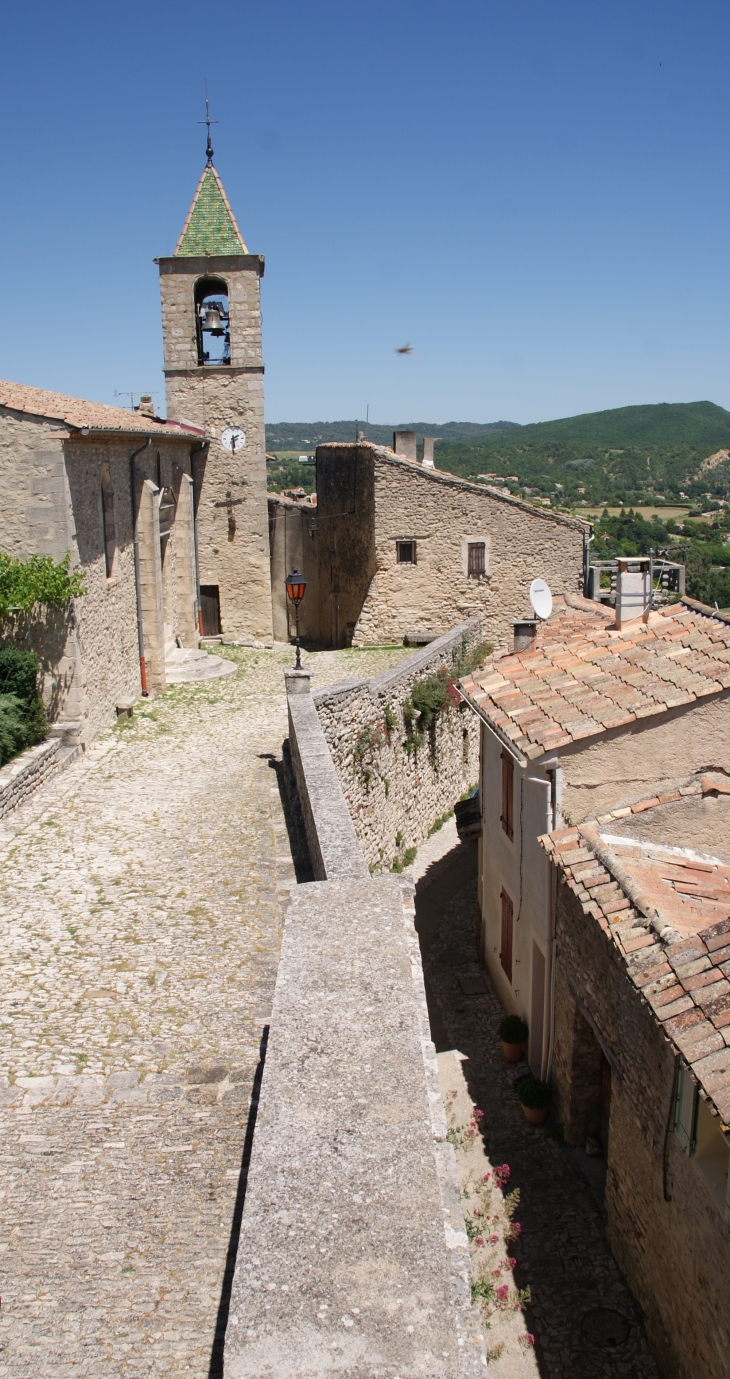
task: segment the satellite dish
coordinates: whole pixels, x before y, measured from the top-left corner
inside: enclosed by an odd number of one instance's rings
[[[530,588],[530,602],[537,617],[544,620],[548,619],[552,611],[553,603],[551,591],[547,583],[539,577],[532,581]]]

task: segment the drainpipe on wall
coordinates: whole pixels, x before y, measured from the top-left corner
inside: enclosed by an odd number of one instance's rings
[[[133,540],[135,575],[138,633],[138,638],[140,673],[142,692],[143,698],[148,696],[144,642],[139,547],[138,514],[136,478],[136,457],[151,446],[151,436],[148,436],[144,444],[139,447],[132,455],[130,461],[132,510],[133,524]]]
[[[195,480],[194,456],[208,449],[208,441],[196,446],[192,447],[190,452],[191,472],[193,487],[192,501],[193,517],[194,550],[195,562],[198,631],[201,638],[204,633],[202,615],[199,560],[198,533]]]

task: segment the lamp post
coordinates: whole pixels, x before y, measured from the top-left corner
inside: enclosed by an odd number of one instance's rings
[[[295,608],[296,630],[296,655],[295,670],[301,670],[299,627],[299,605],[304,597],[306,586],[306,579],[295,569],[286,577],[285,584],[287,595]]]

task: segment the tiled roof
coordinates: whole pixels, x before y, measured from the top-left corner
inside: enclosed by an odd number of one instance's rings
[[[585,914],[593,918],[620,952],[634,984],[716,1108],[725,1124],[730,1124],[730,865],[710,853],[672,847],[606,835],[605,825],[628,816],[629,810],[620,810],[597,821],[545,835],[539,841],[579,900]],[[686,797],[729,792],[729,778],[707,775],[681,791],[632,806],[634,815],[676,801],[679,809]]]
[[[188,423],[179,423],[149,416],[139,412],[88,401],[45,390],[0,380],[0,406],[27,414],[61,421],[78,430],[148,434],[163,433],[200,437],[204,432]]]
[[[192,257],[245,255],[249,252],[244,242],[217,172],[212,165],[207,165],[200,180],[174,253],[178,257]]]
[[[702,698],[730,686],[730,621],[689,600],[650,614],[647,623],[637,620],[617,631],[609,613],[583,599],[570,598],[547,623],[540,625],[535,650],[498,655],[460,683],[466,700],[528,759],[565,745]]]

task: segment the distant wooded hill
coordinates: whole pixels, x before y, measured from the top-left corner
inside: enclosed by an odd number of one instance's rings
[[[724,451],[730,451],[730,412],[708,401],[683,404],[663,404],[627,407],[519,427],[479,438],[443,438],[436,447],[437,466],[472,479],[485,473],[507,478],[515,475],[518,482],[511,485],[575,504],[583,498],[592,504],[643,504],[660,495],[676,500],[681,491],[698,500],[705,493],[726,497],[730,486],[730,465]]]
[[[299,423],[279,423],[266,426],[266,447],[269,452],[311,448],[322,442],[355,441],[358,429],[367,430],[368,439],[379,445],[391,445],[395,429],[416,430],[419,442],[426,435],[442,438],[471,440],[495,432],[514,428],[518,424],[505,421],[484,424],[451,422],[440,425],[431,423],[413,422],[380,425],[370,424],[367,428],[363,419],[347,421]]]

